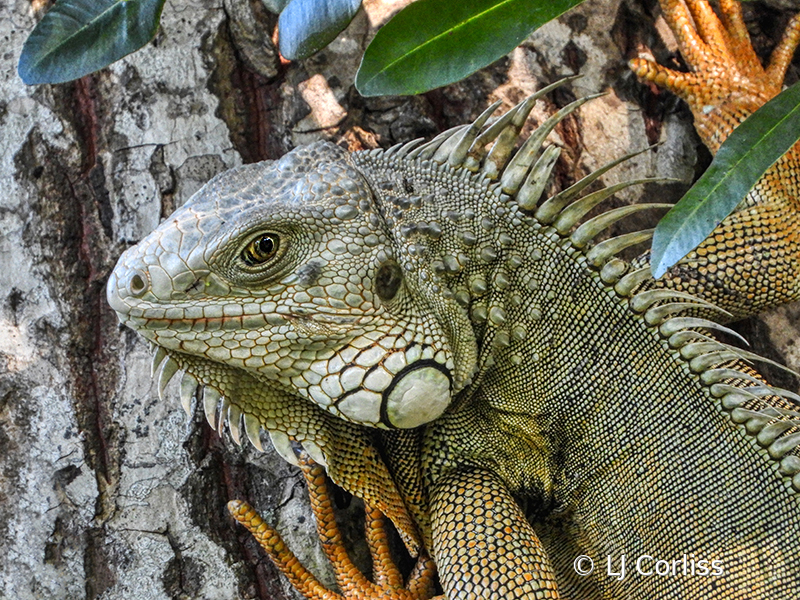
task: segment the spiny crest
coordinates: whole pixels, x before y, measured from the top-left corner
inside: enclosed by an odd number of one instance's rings
[[[669,209],[670,204],[652,203],[627,206],[606,211],[578,225],[590,211],[618,192],[631,186],[671,180],[663,178],[642,178],[613,185],[585,194],[583,193],[612,168],[652,148],[646,148],[614,160],[592,172],[570,187],[540,202],[560,153],[559,146],[545,144],[546,138],[561,121],[588,101],[602,94],[590,95],[572,102],[541,123],[515,152],[514,148],[520,141],[520,134],[537,100],[559,87],[575,80],[578,76],[565,78],[541,89],[505,113],[487,127],[490,117],[500,103],[496,102],[485,110],[472,124],[451,128],[425,144],[418,140],[396,146],[387,151],[374,150],[375,155],[391,156],[396,159],[423,160],[482,175],[497,194],[504,194],[512,198],[522,210],[533,214],[540,224],[553,227],[562,237],[568,237],[575,248],[586,249],[589,263],[602,272],[603,281],[614,284],[628,271],[628,265],[615,257],[627,248],[650,240],[653,230],[637,231],[593,244],[595,239],[617,222],[641,211]]]
[[[797,375],[786,367],[746,350],[723,342],[715,337],[722,334],[748,344],[741,335],[708,317],[731,318],[730,313],[699,297],[680,291],[647,287],[652,284],[649,265],[619,276],[628,269],[628,264],[619,258],[603,265],[600,277],[621,300],[626,301],[631,311],[641,316],[643,322],[656,333],[676,358],[683,361],[732,422],[744,428],[747,433],[777,465],[777,470],[795,492],[800,492],[800,396],[790,391],[767,385],[750,364],[765,363]],[[608,275],[609,265],[617,270]]]
[[[446,164],[455,169],[462,168],[474,173],[482,173],[488,180],[498,183],[504,193],[515,196],[521,205],[535,203],[540,196],[560,152],[559,147],[551,146],[541,152],[545,139],[560,121],[595,96],[589,96],[578,100],[563,108],[539,126],[516,153],[513,152],[522,129],[537,100],[560,86],[578,77],[568,77],[539,90],[503,115],[488,127],[484,127],[500,104],[499,100],[488,108],[471,124],[459,126],[445,131],[426,143],[417,140],[396,146],[385,152],[385,155],[408,160],[428,160],[440,164]],[[384,154],[383,150],[375,150],[375,154]]]
[[[451,129],[422,145],[417,141],[393,148],[392,153],[409,160],[419,159],[483,174],[495,189],[514,198],[521,209],[533,213],[540,224],[551,227],[584,255],[589,268],[596,271],[601,281],[642,318],[689,367],[734,423],[741,425],[778,465],[778,470],[795,491],[800,491],[800,396],[792,392],[766,385],[748,363],[763,362],[787,370],[784,366],[715,339],[714,334],[723,334],[746,342],[740,335],[706,316],[732,317],[726,311],[699,297],[684,292],[653,288],[649,265],[637,268],[618,256],[627,248],[648,242],[654,231],[649,229],[622,234],[597,242],[598,236],[620,220],[642,211],[668,209],[671,204],[651,203],[628,206],[607,210],[583,222],[583,218],[602,202],[626,187],[647,183],[669,181],[661,178],[643,178],[614,185],[584,194],[587,189],[612,168],[650,148],[621,157],[596,170],[568,188],[539,202],[560,152],[557,146],[542,149],[545,139],[560,121],[594,96],[583,98],[563,108],[539,126],[514,154],[520,132],[536,100],[574,78],[567,78],[544,88],[509,111],[484,130],[485,126],[498,104],[493,104],[470,125]]]
[[[649,274],[649,266],[624,275],[613,288],[622,297],[627,297],[630,310],[641,315],[645,324],[656,331],[665,344],[690,370],[732,422],[744,428],[747,433],[777,465],[777,470],[795,492],[800,492],[800,397],[796,393],[766,384],[757,372],[748,365],[754,363],[768,364],[799,376],[788,368],[773,361],[716,339],[715,335],[722,334],[747,343],[741,335],[715,321],[697,315],[717,315],[723,318],[732,316],[726,311],[689,293],[666,289],[650,289],[636,290],[645,280],[643,273]]]

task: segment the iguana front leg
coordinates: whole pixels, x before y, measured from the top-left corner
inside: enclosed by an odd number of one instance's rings
[[[772,166],[740,205],[698,248],[668,272],[657,285],[689,292],[718,304],[738,318],[756,313],[768,306],[796,300],[800,297],[800,166],[800,146],[795,145],[786,155]],[[713,154],[735,127],[761,106],[781,91],[785,72],[800,38],[800,16],[792,20],[766,68],[762,67],[750,43],[739,3],[733,0],[721,0],[719,18],[705,0],[660,0],[664,17],[676,35],[681,53],[690,69],[689,73],[678,72],[641,58],[633,59],[629,65],[640,78],[673,92],[687,102],[694,116],[696,130]]]
[[[341,594],[328,590],[299,561],[282,540],[279,533],[267,524],[249,504],[240,500],[231,501],[228,506],[231,515],[249,530],[276,566],[299,592],[309,600],[428,600],[432,598],[435,567],[430,559],[424,555],[420,556],[405,586],[401,575],[390,555],[384,515],[376,509],[366,506],[366,537],[372,560],[374,583],[369,581],[351,561],[336,522],[331,499],[328,492],[326,471],[305,453],[301,452],[297,459],[307,483],[313,513],[317,523],[317,529],[324,552],[332,565]]]
[[[446,474],[437,481],[431,494],[431,510],[434,556],[447,597],[454,600],[547,599],[559,598],[553,569],[541,543],[519,506],[496,475],[482,469],[465,469]]]

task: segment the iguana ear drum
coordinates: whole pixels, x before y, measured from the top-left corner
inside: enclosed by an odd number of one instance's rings
[[[432,360],[423,360],[411,364],[396,375],[392,382],[383,393],[381,407],[381,420],[385,425],[395,428],[413,428],[432,421],[439,417],[450,403],[451,397],[452,377],[445,367]]]
[[[385,302],[392,300],[397,293],[402,282],[402,270],[396,262],[390,260],[385,262],[379,267],[375,277],[374,288],[375,293]]]

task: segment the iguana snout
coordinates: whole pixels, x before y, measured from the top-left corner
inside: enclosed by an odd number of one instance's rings
[[[453,358],[443,335],[421,318],[395,257],[391,235],[363,177],[348,161],[347,153],[327,143],[295,150],[278,161],[240,167],[215,178],[136,246],[123,254],[108,283],[108,299],[121,321],[173,355],[181,367],[191,371],[197,357],[248,371],[286,392],[306,398],[342,418],[369,426],[411,428],[437,418],[451,401]],[[200,373],[192,373],[203,384],[214,385]],[[192,361],[180,360],[181,354],[195,357]]]

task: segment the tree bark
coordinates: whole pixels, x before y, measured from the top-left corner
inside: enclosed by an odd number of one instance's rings
[[[473,118],[497,98],[507,108],[544,84],[579,71],[586,76],[536,105],[536,122],[580,95],[608,91],[558,127],[553,138],[564,147],[553,185],[563,185],[610,159],[661,141],[661,145],[611,172],[605,183],[643,176],[671,176],[682,182],[624,192],[616,201],[628,203],[644,193],[675,201],[710,159],[693,132],[688,111],[668,95],[638,85],[624,63],[646,44],[665,62],[674,48],[660,40],[654,23],[656,8],[612,0],[592,0],[540,30],[507,57],[463,82],[418,97],[362,98],[352,85],[360,57],[376,28],[407,0],[365,2],[365,9],[331,47],[304,62],[282,62],[272,42],[277,19],[257,0],[210,0],[166,4],[159,34],[147,47],[98,73],[64,85],[26,87],[15,74],[20,48],[39,16],[26,0],[1,0],[0,39],[5,40],[0,83],[0,568],[0,597],[12,599],[287,599],[296,597],[243,529],[233,523],[224,507],[229,499],[244,498],[256,505],[309,567],[330,582],[298,473],[273,452],[242,448],[210,431],[200,410],[190,418],[182,412],[173,386],[161,402],[151,381],[148,349],[134,333],[119,326],[105,299],[105,282],[120,253],[145,235],[215,174],[242,163],[277,158],[295,146],[325,138],[354,149],[424,138]],[[758,351],[800,368],[796,304],[739,325]],[[751,18],[760,50],[776,40],[783,11],[763,8]],[[343,523],[363,562],[358,501],[344,509]],[[769,372],[776,384],[797,389],[783,372]]]

